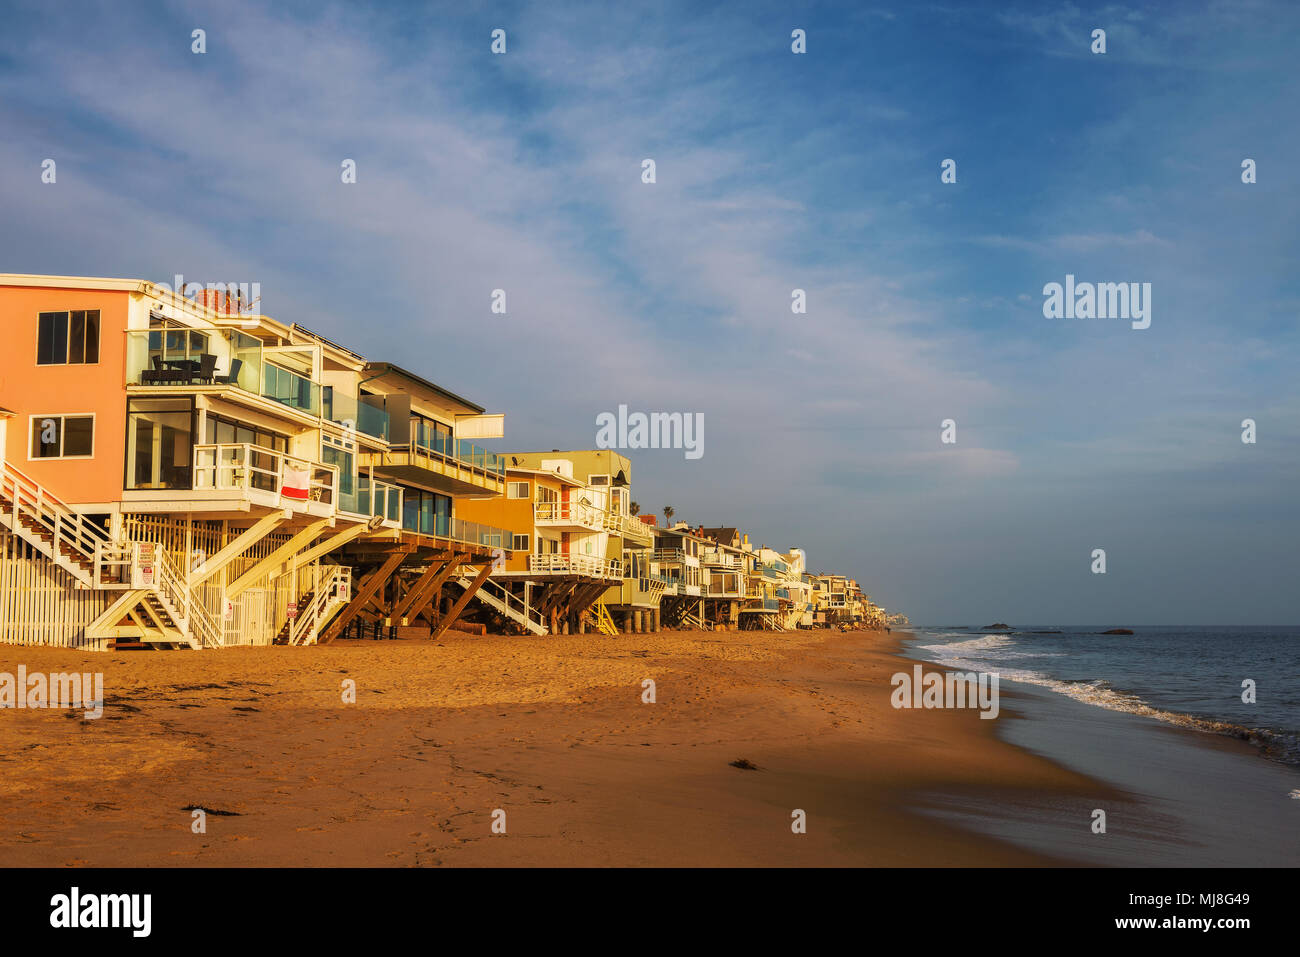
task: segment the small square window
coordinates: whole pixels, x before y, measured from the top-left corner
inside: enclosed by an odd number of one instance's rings
[[[35,415],[31,417],[30,459],[78,457],[91,457],[93,453],[93,431],[94,421],[92,416]]]

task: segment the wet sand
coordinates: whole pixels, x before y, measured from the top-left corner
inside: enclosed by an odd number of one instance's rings
[[[95,654],[0,645],[0,672],[103,671],[106,706],[101,720],[82,720],[82,711],[0,710],[0,865],[177,866],[341,865],[390,866],[1034,865],[1068,863],[923,813],[927,794],[1004,795],[1049,802],[1118,792],[996,738],[993,726],[1014,718],[1015,698],[1004,693],[1000,721],[981,721],[976,711],[892,709],[889,676],[912,665],[896,655],[901,635],[815,631],[504,637],[446,633],[440,641],[341,641],[325,647]],[[208,809],[205,833],[193,833],[191,805]],[[356,703],[342,702],[341,684],[356,681]],[[806,834],[791,831],[794,811],[806,812]],[[644,679],[655,681],[655,703],[642,703]],[[492,833],[497,810],[504,812],[505,834]],[[741,758],[758,770],[730,766]]]

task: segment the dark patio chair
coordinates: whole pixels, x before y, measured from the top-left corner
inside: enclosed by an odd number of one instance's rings
[[[141,384],[159,384],[163,379],[163,369],[160,355],[151,355],[151,369],[142,371],[140,379]]]
[[[218,384],[223,384],[232,385],[237,384],[237,380],[244,360],[237,358],[231,359],[228,373],[224,376],[214,376],[214,382]]]
[[[201,355],[198,369],[196,374],[198,379],[201,383],[212,383],[215,377],[215,367],[217,358],[215,354],[205,354]]]

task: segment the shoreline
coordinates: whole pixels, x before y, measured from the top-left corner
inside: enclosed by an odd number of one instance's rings
[[[999,738],[1104,784],[1125,797],[1120,803],[1102,791],[1093,792],[1085,806],[1057,804],[1047,800],[1022,800],[1013,795],[981,796],[940,790],[927,795],[934,816],[1028,848],[1058,854],[1095,866],[1150,867],[1293,867],[1300,858],[1300,779],[1296,766],[1268,754],[1254,741],[1220,732],[1213,722],[1170,722],[1164,714],[1113,708],[1093,699],[1080,699],[1049,683],[1027,682],[1003,679],[1004,696],[1018,701],[1017,716],[1024,719],[999,725]],[[1091,830],[1091,812],[1106,812],[1106,833]]]
[[[942,790],[978,801],[1001,794],[1071,804],[1101,792],[1122,801],[1120,791],[998,737],[975,711],[895,710],[889,705],[889,675],[922,662],[901,655],[905,633],[808,631],[504,637],[448,633],[439,641],[350,641],[312,648],[231,648],[218,653],[81,653],[34,647],[0,646],[0,670],[104,671],[106,712],[97,722],[59,711],[0,711],[0,821],[12,839],[0,848],[0,866],[152,866],[433,865],[472,866],[871,866],[1045,865],[1079,863],[1073,856],[1043,853],[934,817],[929,795]],[[206,833],[192,834],[190,806],[208,809]],[[345,678],[356,681],[356,704],[342,704],[338,687]],[[1017,695],[1004,693],[1003,716],[1017,721]],[[505,811],[506,835],[492,834],[492,812]],[[807,833],[792,833],[793,811],[806,811]],[[646,678],[655,680],[656,703],[641,703]],[[760,770],[732,767],[741,758]]]

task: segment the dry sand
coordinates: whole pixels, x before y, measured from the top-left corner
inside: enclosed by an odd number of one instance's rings
[[[0,865],[182,866],[317,865],[1015,865],[1060,863],[919,815],[920,794],[936,789],[1051,798],[1097,784],[1000,741],[974,711],[893,710],[888,677],[911,665],[895,655],[899,635],[816,631],[507,637],[448,633],[439,641],[341,641],[326,647],[92,654],[0,645],[0,672],[103,671],[106,706],[101,720],[82,720],[80,711],[0,710]],[[194,834],[188,805],[209,808],[206,833]],[[807,834],[790,829],[795,808],[807,812]],[[506,835],[491,833],[495,809],[505,810]],[[356,704],[341,701],[344,679],[356,681]],[[641,702],[646,678],[656,682],[656,703]],[[759,770],[729,766],[744,757]]]

